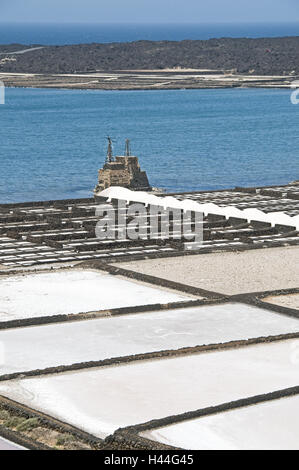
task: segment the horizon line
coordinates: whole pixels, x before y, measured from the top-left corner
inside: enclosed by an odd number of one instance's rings
[[[284,20],[280,21],[264,21],[260,20],[254,21],[219,21],[185,22],[165,22],[167,21],[159,22],[142,22],[144,21],[128,22],[119,21],[111,22],[78,21],[59,20],[51,21],[38,20],[34,21],[27,20],[23,21],[15,20],[0,20],[0,24],[56,24],[90,25],[152,25],[191,25],[195,26],[206,25],[254,25],[258,24],[265,25],[267,24],[272,25],[281,25],[288,24],[299,25],[299,19],[294,21],[288,21]]]

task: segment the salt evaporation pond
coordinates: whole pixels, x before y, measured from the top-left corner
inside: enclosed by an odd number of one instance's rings
[[[18,445],[1,437],[0,438],[0,451],[4,451],[5,450],[9,451],[22,450],[27,450],[23,447]]]
[[[146,285],[107,274],[91,270],[81,270],[77,269],[67,271],[11,276],[0,279],[0,322],[19,319],[64,314],[71,314],[99,310],[160,303],[165,303],[190,300],[189,296]]]
[[[291,294],[275,296],[271,296],[263,298],[263,301],[277,305],[288,308],[295,309],[299,310],[299,293],[295,294]]]
[[[46,376],[0,382],[0,394],[69,423],[97,436],[104,437],[112,433],[118,428],[202,408],[298,385],[299,374],[297,361],[291,361],[293,350],[299,347],[299,339],[258,345],[242,348],[198,354],[160,360],[144,361],[113,367],[95,368]]]
[[[228,303],[219,305],[209,305],[184,309],[170,310],[103,318],[91,320],[14,329],[0,331],[0,341],[3,349],[4,359],[0,365],[0,374],[25,371],[75,363],[170,349],[176,349],[206,344],[212,344],[263,336],[275,335],[299,331],[299,320],[248,305]]]
[[[158,442],[186,449],[201,450],[299,450],[298,432],[299,416],[299,396],[297,396],[276,400],[199,418],[145,432],[140,435]]]

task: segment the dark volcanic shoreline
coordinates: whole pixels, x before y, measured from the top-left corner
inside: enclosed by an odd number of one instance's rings
[[[164,41],[140,41],[127,43],[89,44],[57,46],[24,45],[18,44],[0,45],[0,78],[6,86],[17,87],[115,90],[193,89],[210,88],[258,87],[281,88],[290,87],[292,82],[299,77],[299,37],[287,37],[283,38],[233,39],[228,38],[204,40]]]
[[[249,76],[231,73],[227,74],[220,72],[212,74],[195,71],[191,74],[181,69],[181,71],[165,71],[142,73],[140,71],[123,73],[117,72],[102,72],[86,74],[58,74],[54,75],[40,74],[0,74],[0,80],[3,81],[6,87],[25,88],[60,89],[71,89],[113,91],[111,90],[126,91],[151,90],[177,90],[239,88],[290,88],[292,83],[296,77],[292,76]]]
[[[299,74],[299,36],[278,38],[259,38],[255,39],[245,38],[227,38],[203,40],[167,41],[139,41],[127,43],[89,44],[58,46],[19,45],[21,44],[0,45],[0,73],[68,74],[88,73],[102,71],[170,69],[207,69],[217,71],[231,71],[241,74],[272,75],[282,75]]]

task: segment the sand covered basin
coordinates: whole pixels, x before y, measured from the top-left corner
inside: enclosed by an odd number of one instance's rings
[[[155,441],[173,446],[195,450],[299,450],[298,436],[299,414],[299,395],[293,397],[276,400],[233,410],[176,424],[143,433],[141,435]]]
[[[190,308],[112,317],[83,321],[13,329],[0,331],[0,341],[5,357],[0,366],[0,375],[8,373],[25,371],[75,363],[100,360],[110,358],[171,349],[176,349],[206,344],[212,344],[257,337],[275,335],[299,331],[299,320],[247,305],[229,303],[220,305],[205,306]]]
[[[272,248],[252,250],[237,253],[229,252],[223,252],[181,257],[164,259],[138,261],[117,264],[121,267],[147,274],[225,294],[232,295],[242,293],[293,288],[299,287],[299,247]]]
[[[266,297],[262,299],[263,301],[277,305],[288,308],[295,309],[299,310],[299,293],[295,294],[292,294],[276,296],[272,296]]]
[[[11,276],[0,279],[0,322],[18,319],[63,314],[71,314],[106,309],[190,300],[189,296],[157,288],[92,270],[77,270],[60,271],[49,273],[45,273]]]
[[[7,381],[0,383],[0,394],[56,417],[103,438],[112,433],[118,428],[206,407],[238,399],[298,385],[299,381],[298,362],[291,359],[295,348],[299,348],[299,339],[223,351],[217,351],[161,360],[143,361],[124,365],[102,368],[97,368],[40,377]]]

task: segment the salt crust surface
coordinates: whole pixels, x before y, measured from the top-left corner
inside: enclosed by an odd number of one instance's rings
[[[299,331],[299,320],[248,305],[242,304],[226,303],[228,304],[195,307],[184,309],[167,310],[81,321],[4,330],[0,331],[0,342],[3,359],[0,363],[0,375],[7,373],[18,372],[89,361],[96,361],[108,358],[172,349],[176,349],[206,344],[212,344],[257,337],[274,335]]]
[[[146,285],[107,274],[90,270],[70,270],[68,271],[11,276],[0,279],[0,321],[6,321],[18,319],[63,314],[72,314],[91,311],[124,307],[189,300],[189,296]]]
[[[139,362],[103,368],[97,368],[40,377],[15,380],[0,383],[0,394],[31,407],[42,411],[100,437],[104,437],[112,433],[118,428],[202,408],[298,385],[299,380],[298,357],[299,340],[289,340],[275,343],[256,345],[238,349],[211,352],[173,358]]]

